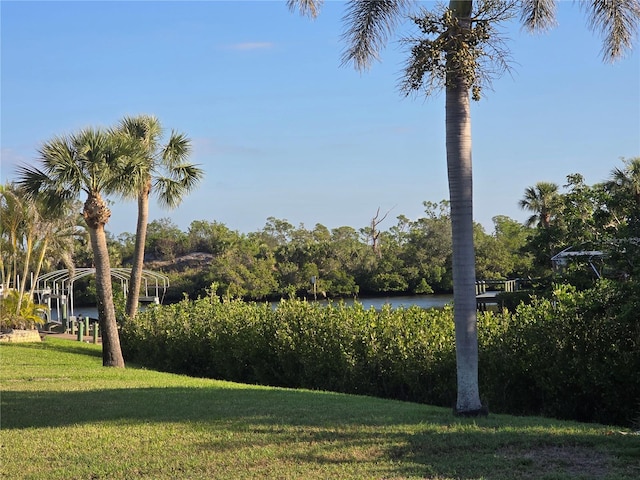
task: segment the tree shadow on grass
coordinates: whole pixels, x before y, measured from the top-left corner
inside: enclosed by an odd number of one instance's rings
[[[74,341],[66,341],[63,343],[68,343],[68,345],[56,345],[56,351],[77,355],[82,355],[92,357],[102,358],[102,349],[89,349],[82,345],[78,342],[74,345]]]
[[[74,340],[62,339],[56,338],[52,340],[46,337],[42,342],[5,344],[2,348],[14,348],[40,350],[48,350],[68,354],[102,358],[102,349],[100,344],[88,344]]]
[[[2,428],[58,427],[103,421],[152,422],[210,422],[242,420],[249,418],[262,418],[261,423],[285,423],[295,425],[338,424],[363,423],[371,425],[391,425],[399,420],[392,411],[361,411],[362,399],[358,397],[334,393],[274,388],[244,387],[229,383],[229,388],[224,387],[225,383],[214,383],[209,387],[185,387],[102,389],[63,392],[59,391],[6,391],[2,393]],[[386,404],[391,402],[368,397],[367,402]],[[434,417],[441,416],[441,409],[436,409],[437,413]],[[428,414],[421,420],[429,421]]]
[[[199,451],[231,452],[246,447],[248,432],[253,448],[279,447],[283,461],[314,465],[343,464],[353,468],[353,464],[378,462],[393,470],[394,477],[451,478],[604,478],[611,475],[613,456],[593,449],[595,433],[587,428],[553,436],[552,421],[541,420],[538,427],[523,419],[498,416],[480,419],[458,419],[442,409],[421,405],[323,392],[245,387],[229,384],[213,384],[203,387],[132,388],[61,392],[57,391],[6,391],[2,393],[2,429],[52,428],[83,424],[149,424],[169,422],[202,427],[209,432],[229,432],[229,436],[203,436],[194,440],[193,448]],[[624,441],[640,449],[640,438],[625,437]],[[612,448],[622,447],[612,439]],[[621,475],[616,478],[634,478]]]

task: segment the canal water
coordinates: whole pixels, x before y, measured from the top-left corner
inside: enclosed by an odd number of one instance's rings
[[[423,308],[441,308],[448,304],[452,303],[453,299],[453,295],[414,295],[410,296],[403,296],[381,297],[350,299],[344,299],[345,305],[351,305],[355,302],[362,304],[365,309],[371,308],[380,309],[383,305],[388,304],[393,308],[403,307],[407,308],[414,305]],[[321,303],[328,303],[322,299]]]
[[[423,308],[441,308],[453,302],[453,295],[413,295],[411,296],[397,296],[368,298],[348,299],[343,300],[346,305],[353,305],[355,301],[363,305],[365,309],[373,308],[377,309],[381,309],[383,305],[388,304],[393,308],[403,307],[407,308],[414,305]],[[97,309],[90,306],[88,307],[74,307],[74,316],[82,315],[84,317],[97,318]],[[322,304],[327,304],[328,300],[317,300]],[[55,320],[56,314],[55,309],[51,312]],[[277,302],[272,302],[272,305],[277,306]],[[333,300],[334,305],[339,300]]]

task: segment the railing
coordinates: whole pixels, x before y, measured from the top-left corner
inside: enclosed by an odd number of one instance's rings
[[[512,279],[510,280],[482,280],[476,282],[476,296],[484,294],[488,291],[492,291],[513,292],[518,291],[520,286],[520,279]]]
[[[517,292],[520,288],[520,279],[514,279],[510,280],[482,280],[476,282],[476,294],[477,306],[480,311],[487,311],[487,305],[496,305],[499,303],[498,298],[498,294],[504,292]]]

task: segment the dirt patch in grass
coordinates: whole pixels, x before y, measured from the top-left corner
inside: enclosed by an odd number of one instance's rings
[[[500,451],[498,455],[515,460],[530,467],[531,472],[528,476],[523,474],[522,478],[539,478],[546,475],[559,474],[568,475],[572,477],[596,479],[605,477],[610,473],[611,459],[610,455],[586,447],[570,446],[542,446],[525,451],[513,448],[507,448]]]

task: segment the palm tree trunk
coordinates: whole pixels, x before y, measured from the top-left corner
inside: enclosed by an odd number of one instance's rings
[[[23,296],[24,296],[26,289],[26,284],[29,271],[29,264],[31,260],[31,256],[33,248],[33,234],[29,231],[27,234],[26,239],[25,256],[23,270],[23,277],[20,282],[19,291],[16,314],[19,314],[22,307]]]
[[[96,272],[97,304],[99,320],[102,333],[103,366],[112,367],[124,367],[125,365],[121,349],[113,299],[111,275],[105,230],[103,224],[96,227],[89,227],[90,240],[93,252]]]
[[[10,269],[9,284],[14,286],[12,288],[16,289],[18,280],[18,245],[17,232],[11,232],[12,258],[12,269]]]
[[[150,185],[138,196],[138,214],[134,255],[127,296],[126,313],[130,318],[134,318],[137,313],[142,274],[143,269],[148,217]]]
[[[457,392],[456,411],[460,414],[477,414],[482,412],[478,384],[478,347],[475,284],[475,256],[473,240],[473,203],[470,99],[468,82],[459,75],[453,74],[446,89],[446,142],[448,177],[450,194],[453,250],[453,268],[454,316],[456,340],[457,380]]]
[[[42,242],[39,253],[35,271],[34,274],[34,280],[31,286],[29,293],[29,299],[33,301],[35,290],[41,269],[43,264],[47,249],[48,245],[48,238],[45,234],[45,237]]]

